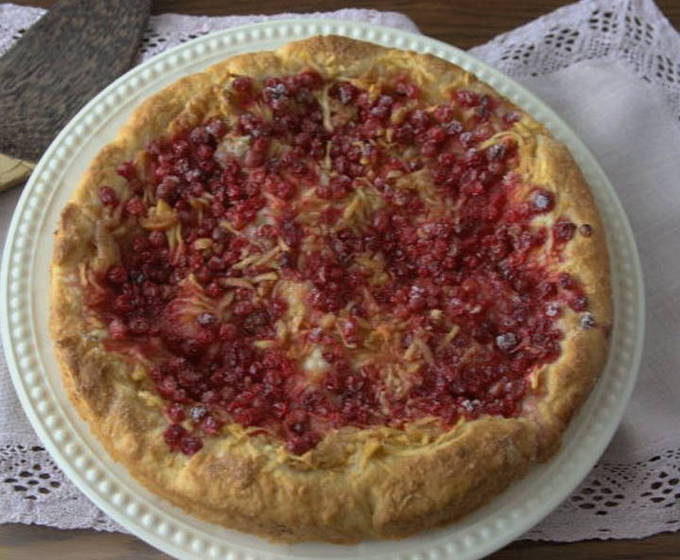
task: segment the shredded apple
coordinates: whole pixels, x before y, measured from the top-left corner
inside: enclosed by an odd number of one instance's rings
[[[328,82],[312,71],[258,82],[235,76],[224,93],[236,116],[212,116],[200,125],[150,143],[141,156],[118,167],[130,187],[126,199],[104,184],[99,196],[108,213],[134,224],[136,233],[117,240],[120,262],[98,272],[86,301],[108,328],[107,349],[145,359],[156,391],[165,401],[169,425],[164,435],[169,448],[191,455],[230,422],[283,438],[289,451],[299,455],[314,447],[327,431],[347,426],[401,426],[413,420],[434,416],[444,430],[460,420],[485,414],[515,416],[528,387],[527,375],[559,357],[562,335],[557,323],[566,306],[583,313],[589,304],[576,278],[551,272],[548,265],[575,235],[590,236],[592,229],[560,215],[550,229],[539,218],[555,209],[557,195],[539,186],[524,186],[518,167],[518,147],[511,131],[519,117],[491,96],[457,89],[446,104],[430,105],[409,80],[396,78],[376,89],[345,81]],[[584,314],[582,328],[594,327],[592,315]]]

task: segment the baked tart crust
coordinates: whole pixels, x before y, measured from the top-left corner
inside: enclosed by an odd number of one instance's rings
[[[95,157],[62,215],[56,234],[51,283],[51,329],[63,378],[73,404],[113,458],[149,489],[201,519],[280,541],[318,540],[352,542],[368,538],[396,538],[455,520],[490,500],[537,462],[546,460],[558,449],[563,431],[590,391],[606,361],[611,313],[608,259],[604,229],[588,186],[568,151],[544,127],[461,68],[432,56],[397,50],[330,35],[292,43],[275,51],[239,55],[176,82],[142,103],[115,139]],[[407,76],[431,106],[448,101],[454,88],[491,96],[516,116],[508,129],[519,147],[514,172],[520,179],[520,194],[537,185],[553,195],[554,207],[534,219],[551,229],[563,215],[579,228],[545,269],[554,275],[568,273],[587,295],[587,314],[566,305],[556,323],[563,334],[558,356],[534,368],[527,376],[528,387],[510,415],[459,415],[451,425],[434,428],[421,418],[408,418],[400,427],[386,423],[361,426],[350,423],[322,432],[313,446],[296,452],[282,438],[233,422],[220,426],[217,435],[202,438],[202,447],[191,455],[170,450],[163,435],[168,426],[166,403],[149,380],[148,362],[111,349],[105,324],[92,315],[86,296],[89,270],[105,270],[121,258],[115,240],[124,237],[128,221],[102,203],[100,187],[107,184],[122,200],[130,196],[130,183],[115,171],[122,162],[139,160],[150,141],[199,125],[215,115],[231,117],[233,110],[222,93],[235,76],[248,76],[257,84],[271,77],[295,75],[312,69],[327,82],[339,80],[370,84],[391,76]]]

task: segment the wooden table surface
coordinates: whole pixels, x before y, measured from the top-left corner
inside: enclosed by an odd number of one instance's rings
[[[512,29],[567,3],[559,0],[357,0],[347,4],[331,1],[297,0],[294,10],[298,12],[332,10],[347,7],[360,7],[399,11],[411,17],[425,34],[463,48],[468,48],[482,44],[498,34]],[[129,535],[97,533],[91,530],[63,531],[43,527],[9,524],[0,526],[0,560],[37,560],[44,556],[52,560],[155,560],[170,558]],[[490,556],[488,560],[585,560],[589,559],[610,560],[680,560],[680,533],[659,535],[639,540],[589,541],[569,544],[537,543],[518,541]],[[255,12],[270,14],[292,10],[290,0],[260,0],[255,3],[249,0],[154,0],[152,9],[155,14],[170,12],[200,15],[241,15]],[[680,0],[656,0],[659,6],[676,28],[680,28]],[[49,7],[55,0],[12,0],[19,4]]]

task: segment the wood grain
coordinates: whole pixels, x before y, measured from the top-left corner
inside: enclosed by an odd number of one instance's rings
[[[0,59],[0,152],[16,158],[36,161],[58,133],[82,106],[112,81],[130,68],[135,58],[148,17],[149,0],[121,0],[93,3],[89,0],[62,0],[53,10],[24,33],[23,40],[14,44]],[[113,31],[112,22],[119,26]]]
[[[484,43],[499,34],[508,31],[569,3],[562,0],[525,0],[518,2],[507,0],[357,0],[350,2],[342,2],[331,0],[299,0],[292,4],[289,0],[261,0],[257,2],[248,0],[152,0],[152,13],[156,14],[169,12],[199,15],[245,15],[255,13],[308,12],[333,10],[351,7],[359,7],[402,12],[412,18],[422,31],[428,35],[466,49]],[[657,4],[675,27],[680,27],[680,0],[657,0]],[[54,0],[12,0],[18,4],[48,7],[54,4]]]
[[[171,560],[170,556],[156,550],[142,541],[130,535],[100,533],[90,530],[78,530],[64,531],[45,527],[8,524],[0,526],[0,560],[38,560],[45,557],[51,560]],[[487,560],[660,560],[678,560],[680,556],[680,533],[658,535],[641,540],[589,541],[567,544],[542,543],[519,541],[488,557]]]
[[[358,0],[348,3],[326,0],[299,0],[294,4],[296,12],[333,10],[348,7],[363,7],[399,11],[411,17],[425,34],[466,49],[484,43],[499,34],[524,24],[567,3],[559,0],[525,0],[518,2],[503,0]],[[0,560],[33,560],[45,557],[54,560],[157,560],[170,558],[130,535],[99,533],[89,530],[61,531],[44,527],[9,524],[0,527]],[[564,544],[517,541],[489,557],[491,560],[680,560],[680,533],[659,535],[638,540],[592,541]],[[155,0],[152,4],[152,14],[171,12],[199,15],[241,15],[255,12],[267,14],[290,11],[290,0],[261,0],[257,3],[247,0]],[[658,5],[676,28],[680,26],[680,0],[657,0]],[[12,0],[18,4],[48,7],[54,4],[54,0]]]

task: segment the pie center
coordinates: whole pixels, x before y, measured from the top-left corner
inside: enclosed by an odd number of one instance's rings
[[[517,416],[532,373],[558,358],[563,335],[559,324],[564,308],[584,313],[589,305],[577,280],[551,268],[574,235],[590,235],[588,224],[578,227],[563,215],[549,228],[544,218],[555,209],[557,195],[522,178],[517,114],[493,96],[458,87],[439,100],[428,99],[412,82],[396,75],[370,85],[358,81],[326,80],[312,71],[258,82],[236,75],[220,94],[227,114],[206,115],[202,122],[154,140],[138,158],[118,168],[130,188],[125,198],[107,185],[99,193],[109,217],[130,224],[134,233],[114,236],[118,260],[93,275],[88,286],[88,307],[108,325],[107,348],[146,364],[153,387],[166,402],[169,427],[164,435],[169,447],[191,454],[229,422],[285,440],[287,449],[298,455],[314,447],[327,432],[345,427],[404,426],[410,422],[430,423],[441,429],[483,414]]]

